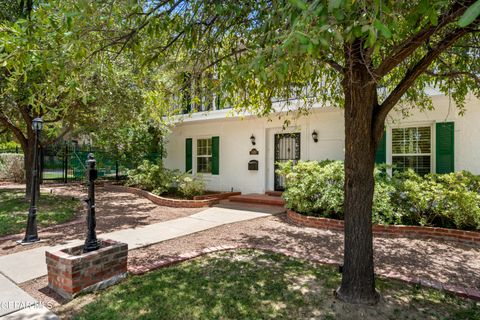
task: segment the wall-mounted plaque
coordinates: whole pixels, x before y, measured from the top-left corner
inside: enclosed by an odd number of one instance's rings
[[[250,150],[249,154],[252,155],[258,155],[259,153],[259,151],[255,148],[254,148]]]

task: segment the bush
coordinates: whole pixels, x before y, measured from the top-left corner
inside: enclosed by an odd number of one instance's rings
[[[183,175],[178,178],[178,192],[184,197],[191,200],[195,196],[203,195],[205,192],[205,184],[202,176],[197,176]]]
[[[8,153],[0,154],[0,180],[10,180],[16,182],[25,182],[24,157],[22,154]]]
[[[323,162],[309,161],[305,162],[301,161],[293,167],[291,162],[281,164],[278,173],[285,176],[286,182],[286,189],[283,194],[287,208],[306,215],[339,218],[343,219],[344,189],[344,166],[342,161],[321,161]],[[373,219],[375,223],[393,223],[398,222],[400,217],[396,214],[394,209],[391,204],[390,198],[394,189],[385,178],[378,178],[375,188],[373,207]],[[375,175],[380,176],[381,172],[377,170]]]
[[[128,179],[126,184],[129,186],[133,186],[150,191],[155,194],[160,195],[167,193],[177,194],[185,198],[190,199],[197,195],[201,195],[205,193],[205,184],[201,176],[192,176],[188,174],[183,174],[178,170],[172,170],[164,168],[162,164],[156,164],[146,160],[142,164],[135,169],[128,171]]]
[[[168,191],[174,188],[174,184],[180,174],[179,170],[171,170],[164,168],[162,164],[154,164],[147,160],[145,160],[142,164],[135,169],[128,171],[128,179],[126,184],[130,186],[135,186],[152,192],[159,195]]]
[[[396,190],[394,201],[396,206],[401,213],[403,224],[416,224],[424,226],[432,226],[463,229],[480,229],[480,185],[479,178],[468,172],[463,171],[447,174],[429,174],[424,177],[421,177],[411,170],[404,172],[395,174],[393,180]]]
[[[375,169],[375,187],[372,211],[372,219],[375,224],[399,224],[429,226],[471,230],[480,229],[480,178],[466,171],[447,174],[429,174],[423,177],[411,170],[395,173],[392,178],[380,167]],[[278,173],[284,175],[286,180],[286,189],[283,194],[287,208],[291,209],[302,214],[309,215],[343,219],[344,185],[344,167],[342,161],[300,162],[294,167],[291,162],[281,165]]]
[[[18,143],[11,141],[7,142],[0,143],[0,150],[6,150],[15,151],[21,147]]]

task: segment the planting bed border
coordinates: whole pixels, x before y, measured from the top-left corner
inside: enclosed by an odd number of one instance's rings
[[[116,185],[108,185],[114,190],[122,191],[135,194],[146,198],[158,205],[177,208],[196,208],[209,207],[213,205],[218,204],[220,200],[225,199],[231,196],[241,194],[238,192],[228,192],[215,194],[211,194],[202,196],[195,197],[194,200],[177,199],[169,198],[162,197],[141,189],[131,187]]]
[[[373,234],[386,235],[397,237],[405,237],[416,238],[420,237],[425,238],[433,238],[447,240],[452,240],[471,243],[480,244],[480,232],[469,231],[432,227],[393,225],[373,225]],[[319,217],[307,216],[303,215],[291,210],[287,210],[287,219],[294,223],[309,227],[344,231],[344,220],[339,220]]]

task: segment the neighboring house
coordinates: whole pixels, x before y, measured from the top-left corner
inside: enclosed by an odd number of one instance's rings
[[[245,193],[261,193],[272,190],[282,190],[284,181],[275,174],[275,162],[289,160],[344,160],[344,122],[342,109],[330,107],[313,107],[309,115],[293,119],[287,129],[283,130],[285,115],[278,119],[280,114],[272,115],[270,119],[231,114],[231,110],[216,110],[183,116],[173,129],[167,143],[166,167],[203,175],[209,190],[222,191],[236,190]],[[423,112],[413,109],[411,116],[405,118],[399,113],[392,112],[386,124],[386,131],[376,156],[377,163],[395,164],[397,168],[411,168],[422,174],[430,172],[444,173],[460,170],[467,170],[480,175],[480,101],[472,95],[467,96],[465,116],[459,116],[456,108],[447,96],[433,92],[432,97],[435,110]],[[253,136],[255,144],[250,140]]]

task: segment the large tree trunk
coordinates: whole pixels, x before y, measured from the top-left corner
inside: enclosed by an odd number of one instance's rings
[[[375,288],[373,253],[372,214],[372,206],[374,190],[374,181],[375,149],[379,139],[374,135],[373,113],[377,103],[376,84],[363,60],[360,55],[355,56],[355,52],[349,52],[351,60],[351,68],[344,78],[343,87],[345,95],[345,197],[344,206],[345,215],[344,250],[344,263],[341,287],[337,290],[337,296],[342,300],[349,303],[366,304],[374,304],[378,302],[379,295]]]

